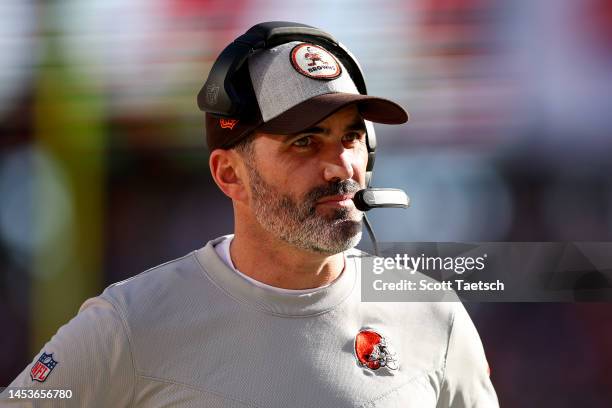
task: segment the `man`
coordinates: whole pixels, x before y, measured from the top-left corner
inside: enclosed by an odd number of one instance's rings
[[[323,407],[492,407],[497,405],[478,333],[459,302],[387,304],[361,303],[358,277],[361,253],[353,248],[360,241],[362,214],[351,201],[354,193],[366,186],[370,131],[365,120],[402,124],[408,118],[404,110],[392,101],[360,94],[343,57],[321,45],[292,38],[250,53],[236,75],[255,99],[235,117],[207,112],[206,123],[212,177],[221,190],[232,200],[235,218],[235,234],[213,239],[204,248],[107,288],[100,296],[86,301],[78,314],[46,344],[40,354],[10,386],[72,390],[72,398],[60,401],[66,406],[92,406]],[[216,84],[207,83],[199,97],[206,108],[217,104],[220,92]]]

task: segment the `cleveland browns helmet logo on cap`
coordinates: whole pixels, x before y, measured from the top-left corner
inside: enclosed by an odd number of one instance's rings
[[[294,68],[301,74],[310,78],[328,80],[334,79],[340,76],[342,72],[341,66],[335,57],[325,49],[319,46],[307,43],[303,43],[295,46],[290,53],[291,62]]]
[[[370,329],[363,329],[355,336],[355,354],[360,366],[373,370],[377,370],[381,368],[386,368],[390,370],[396,370],[400,367],[395,354],[392,350],[386,338],[375,331]]]

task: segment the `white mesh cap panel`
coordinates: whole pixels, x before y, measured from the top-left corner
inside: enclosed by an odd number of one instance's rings
[[[357,89],[346,69],[340,62],[336,61],[340,66],[342,72],[336,79],[330,79],[309,77],[298,72],[291,62],[291,51],[298,45],[304,43],[296,41],[279,45],[277,47],[260,51],[249,59],[249,68],[251,80],[263,119],[265,123],[289,109],[315,96],[331,93],[344,93],[359,94]]]

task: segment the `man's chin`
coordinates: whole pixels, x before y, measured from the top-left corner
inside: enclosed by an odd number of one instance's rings
[[[348,241],[357,235],[361,233],[362,227],[361,221],[352,220],[340,220],[335,223],[335,227],[338,231],[339,239]]]
[[[341,220],[335,222],[333,227],[335,233],[331,239],[328,238],[328,242],[320,242],[316,245],[315,252],[328,254],[329,255],[334,255],[350,249],[356,246],[360,242],[362,235],[361,222],[352,220]]]
[[[334,254],[343,252],[350,249],[354,248],[360,241],[362,237],[362,232],[359,224],[358,228],[355,234],[349,235],[351,236],[342,240],[338,240],[336,245],[333,251]]]
[[[343,252],[356,246],[361,239],[362,234],[361,227],[361,221],[346,219],[342,219],[318,225],[317,231],[297,239],[290,236],[281,236],[280,239],[298,248],[319,254],[330,255],[334,255]]]

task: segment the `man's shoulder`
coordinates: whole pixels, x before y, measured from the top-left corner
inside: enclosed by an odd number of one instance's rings
[[[190,285],[204,277],[200,266],[195,256],[195,250],[183,256],[171,260],[146,270],[134,276],[119,282],[113,283],[104,290],[101,297],[122,309],[148,303],[162,298],[173,297],[179,294],[183,286]]]

